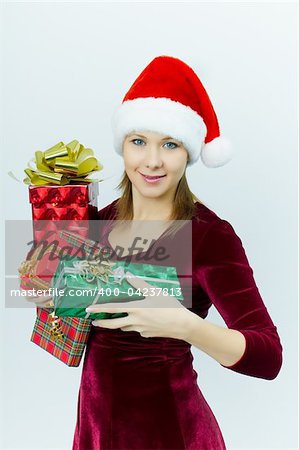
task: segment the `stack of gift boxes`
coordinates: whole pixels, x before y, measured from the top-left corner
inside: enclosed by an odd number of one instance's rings
[[[66,242],[61,236],[61,231],[66,230],[88,240],[90,220],[96,219],[98,210],[97,203],[99,191],[99,180],[94,180],[86,177],[92,172],[104,168],[94,156],[92,150],[85,147],[75,140],[67,144],[59,143],[44,152],[35,152],[35,159],[36,169],[28,168],[24,170],[28,177],[23,181],[28,185],[29,201],[31,205],[32,215],[33,245],[26,258],[19,267],[20,281],[20,288],[27,290],[43,290],[46,295],[58,266],[62,259]],[[73,317],[67,317],[62,320],[54,314],[54,302],[49,306],[45,307],[36,306],[36,319],[30,340],[65,363],[70,366],[78,366],[80,362],[89,333],[92,321]],[[67,252],[68,258],[77,252],[77,248],[67,245]]]

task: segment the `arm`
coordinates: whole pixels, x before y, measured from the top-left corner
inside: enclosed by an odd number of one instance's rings
[[[213,357],[225,368],[247,375],[271,380],[277,377],[282,364],[282,348],[277,329],[273,322],[261,297],[253,276],[253,271],[250,266],[240,239],[227,221],[221,219],[213,222],[203,239],[198,255],[199,263],[194,269],[194,274],[197,281],[205,291],[227,325],[228,329],[214,325],[202,319],[193,319],[193,324],[190,323],[189,334],[186,339]]]
[[[238,331],[219,326],[201,318],[201,317],[193,313],[189,321],[186,325],[185,331],[184,340],[201,350],[213,358],[223,366],[229,366],[234,364],[240,360],[244,353],[246,345],[246,341],[244,335]]]

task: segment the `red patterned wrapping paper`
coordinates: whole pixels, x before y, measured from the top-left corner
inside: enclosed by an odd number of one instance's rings
[[[77,234],[84,238],[88,238],[89,228],[89,220],[96,216],[97,208],[98,183],[91,183],[87,184],[81,184],[61,186],[29,186],[29,200],[32,206],[33,232],[33,238],[36,244],[43,242],[50,246],[52,242],[56,242],[58,246],[63,247],[66,243],[60,236],[59,231],[64,230],[68,230]],[[54,247],[54,244],[43,256],[36,261],[34,249],[30,251],[27,256],[28,266],[31,269],[29,273],[24,273],[26,267],[23,263],[23,273],[21,276],[20,288],[24,289],[32,289],[33,287],[46,288],[49,286],[51,279],[54,274],[59,262],[59,258],[51,260]]]
[[[29,186],[29,200],[32,206],[33,232],[35,241],[40,241],[48,231],[60,230],[59,221],[64,221],[63,226],[70,230],[77,228],[80,235],[84,237],[88,237],[87,223],[81,226],[77,221],[87,221],[94,216],[97,210],[98,183],[91,183],[87,184],[77,184],[62,186]]]
[[[37,307],[37,315],[31,337],[31,341],[64,363],[71,367],[76,367],[80,364],[89,335],[91,326],[91,321],[86,319],[66,317],[61,318],[61,330],[64,336],[62,340],[54,340],[51,331],[51,325],[49,322],[49,316],[52,311],[52,308],[43,308]]]

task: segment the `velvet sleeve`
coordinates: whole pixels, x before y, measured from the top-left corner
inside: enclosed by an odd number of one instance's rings
[[[110,205],[106,205],[106,206],[100,209],[100,210],[92,208],[90,209],[89,214],[89,226],[88,237],[96,242],[98,242],[102,233],[103,225],[109,216],[109,209]],[[100,221],[101,223],[98,222]]]
[[[246,342],[246,348],[240,359],[234,364],[230,366],[225,366],[221,364],[224,368],[250,376],[271,380],[277,377],[282,364],[282,347],[277,329],[272,320],[262,299],[254,279],[253,271],[250,266],[241,241],[231,225],[226,220],[220,219],[213,222],[203,239],[199,249],[199,263],[196,268],[196,278],[224,320],[228,328],[237,330],[244,335]]]

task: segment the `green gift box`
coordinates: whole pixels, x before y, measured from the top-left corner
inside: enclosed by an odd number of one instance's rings
[[[116,261],[84,260],[77,258],[72,259],[62,259],[59,264],[52,280],[53,299],[55,316],[66,317],[78,317],[86,319],[105,319],[128,316],[126,312],[118,313],[109,313],[107,312],[93,313],[85,311],[86,307],[92,304],[101,304],[113,302],[125,302],[144,299],[143,291],[135,289],[126,279],[125,272],[129,271],[138,277],[144,280],[155,288],[161,288],[161,291],[149,290],[148,295],[153,295],[158,292],[173,296],[180,301],[184,300],[175,266],[165,266],[146,264],[127,263],[126,261]]]

